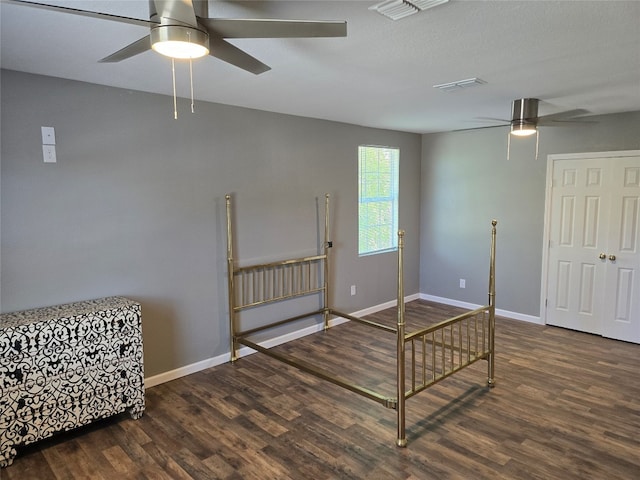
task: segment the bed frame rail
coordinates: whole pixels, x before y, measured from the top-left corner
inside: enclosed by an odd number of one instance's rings
[[[244,337],[238,337],[238,343],[242,344],[267,355],[289,365],[327,381],[379,403],[387,408],[396,409],[396,399],[392,397],[388,397],[365,387],[356,384],[351,381],[337,375],[333,374],[306,361],[283,354],[264,347],[259,344]]]

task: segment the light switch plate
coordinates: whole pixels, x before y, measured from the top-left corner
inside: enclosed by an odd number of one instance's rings
[[[43,145],[54,145],[56,144],[55,137],[55,132],[54,127],[41,126],[42,136],[42,141]]]

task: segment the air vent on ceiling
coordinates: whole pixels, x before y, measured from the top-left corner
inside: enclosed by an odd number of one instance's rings
[[[444,3],[446,3],[450,0],[411,0],[410,4],[411,3],[414,4],[418,9],[422,11],[423,10],[429,9]]]
[[[435,85],[434,84],[433,88],[437,88],[443,91],[448,92],[457,91],[464,88],[468,88],[486,84],[486,81],[476,77],[467,79],[453,82]]]
[[[450,0],[387,0],[369,8],[369,9],[377,12],[393,20],[397,20],[447,2]]]

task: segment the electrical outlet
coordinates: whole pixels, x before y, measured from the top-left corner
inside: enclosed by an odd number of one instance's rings
[[[56,163],[57,160],[55,146],[53,145],[44,145],[42,146],[43,152],[43,159],[45,163]]]
[[[459,282],[459,288],[463,289],[466,288],[466,280],[464,279],[460,279]]]
[[[355,296],[356,294],[356,285],[351,285],[350,290],[351,296]]]

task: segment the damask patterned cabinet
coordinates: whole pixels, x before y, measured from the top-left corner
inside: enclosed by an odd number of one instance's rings
[[[141,324],[141,309],[139,304],[123,297],[110,297],[101,299],[0,315],[0,466],[9,466],[16,454],[16,446],[28,444],[50,436],[57,432],[69,430],[102,418],[128,410],[133,418],[139,418],[145,409],[144,390],[143,351]]]

